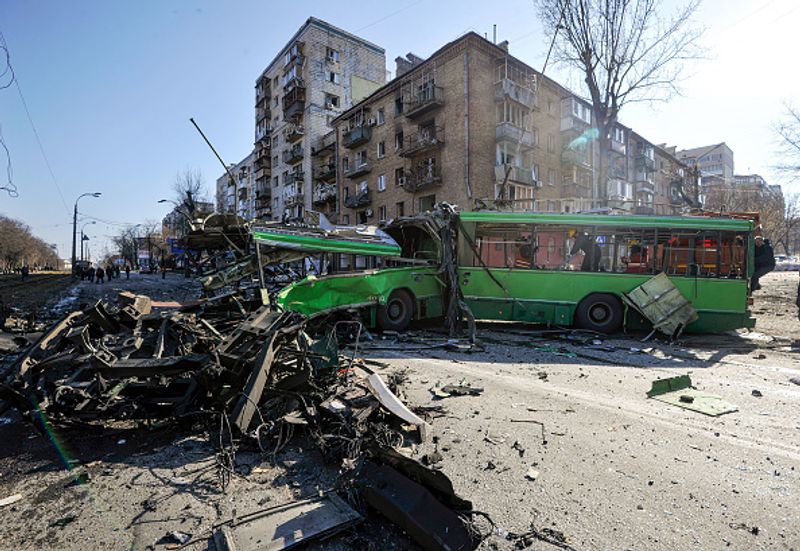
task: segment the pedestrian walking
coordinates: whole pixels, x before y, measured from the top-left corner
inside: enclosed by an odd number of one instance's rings
[[[114,266],[115,277],[118,279],[120,278],[120,268],[118,264]]]
[[[93,268],[92,267],[90,262],[87,266],[88,275],[89,281],[93,283],[95,278],[95,269]]]
[[[162,279],[165,279],[166,275],[166,269],[167,271],[166,265],[162,263],[160,268],[161,270]]]
[[[29,275],[29,267],[26,265],[24,265],[21,270],[21,279],[23,282],[26,281]]]
[[[103,268],[98,266],[98,267],[95,274],[96,278],[98,284],[103,284],[104,272]]]
[[[112,266],[108,265],[105,270],[106,275],[108,280],[111,281],[113,278],[113,270]]]
[[[131,266],[128,264],[126,264],[125,267],[126,279],[128,279],[130,278]]]
[[[774,251],[769,241],[762,236],[757,236],[755,239],[754,264],[754,272],[751,278],[750,292],[761,289],[759,279],[768,273],[774,270],[775,264]]]

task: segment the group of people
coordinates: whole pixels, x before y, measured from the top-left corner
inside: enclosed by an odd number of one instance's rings
[[[111,265],[107,265],[105,268],[101,266],[94,267],[90,264],[80,271],[81,280],[87,280],[91,282],[95,282],[99,284],[103,282],[106,277],[109,280],[120,277],[121,273],[119,266]],[[126,278],[129,278],[130,270],[130,266],[126,265],[125,270],[126,274]]]

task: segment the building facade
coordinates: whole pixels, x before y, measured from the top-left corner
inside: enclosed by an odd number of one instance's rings
[[[385,83],[385,54],[382,48],[316,18],[309,18],[257,79],[255,98],[255,148],[253,153],[254,187],[251,195],[254,199],[254,215],[259,218],[292,220],[302,218],[304,211],[312,208],[314,197],[312,184],[317,154],[323,147],[324,137],[331,132],[331,119]]]
[[[677,151],[676,157],[689,167],[696,166],[700,173],[701,183],[704,188],[710,185],[731,184],[734,173],[734,154],[726,142]]]
[[[216,207],[218,212],[225,213],[236,213],[246,219],[252,219],[258,216],[258,209],[260,205],[255,175],[255,151],[251,153],[236,164],[228,165],[228,170],[233,178],[226,172],[216,180]]]

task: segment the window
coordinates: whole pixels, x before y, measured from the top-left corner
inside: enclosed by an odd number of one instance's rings
[[[378,211],[379,215],[379,221],[385,221],[387,216],[387,210],[386,206],[381,205],[383,206],[380,206]]]
[[[405,205],[403,201],[396,203],[396,209],[397,217],[401,217],[405,216]]]
[[[533,163],[532,166],[533,176],[533,180],[536,182],[540,181],[539,180],[539,166],[537,163]]]
[[[399,115],[403,113],[403,102],[402,97],[397,97],[395,100],[395,115]]]
[[[329,71],[327,77],[328,82],[335,84],[340,84],[340,74],[336,72],[332,71]]]
[[[436,203],[435,194],[427,195],[419,198],[419,208],[420,212],[432,211]]]
[[[383,108],[379,108],[377,112],[377,125],[381,125],[385,123],[385,112]]]
[[[548,182],[547,180],[548,185],[555,185],[556,177],[555,169],[554,171],[551,167],[549,170],[548,168]]]
[[[279,97],[277,95],[273,97],[273,106],[278,106],[279,101]]]
[[[395,134],[395,151],[399,151],[403,149],[404,143],[404,136],[402,131],[400,131]]]
[[[534,127],[531,128],[532,138],[532,142],[533,146],[538,147],[539,145],[539,132],[538,128]]]
[[[279,77],[277,76],[276,75],[273,79],[273,87],[277,88],[279,85]]]
[[[548,134],[547,149],[548,153],[555,153],[555,136],[552,134]]]
[[[615,141],[620,143],[624,143],[625,139],[625,135],[623,129],[619,127],[614,127],[611,131],[611,138]]]
[[[343,171],[345,173],[349,172],[350,164],[349,157],[343,157],[342,161],[342,165]]]
[[[381,141],[377,143],[377,158],[383,158],[385,155],[385,141]]]
[[[273,179],[273,184],[274,186],[278,186],[279,184],[279,177],[277,176],[276,175]]]
[[[327,61],[334,63],[335,63],[339,62],[340,58],[340,53],[336,50],[329,47],[327,47],[326,50],[326,57]]]
[[[279,159],[277,155],[274,155],[272,158],[271,165],[272,167],[276,167],[278,165],[279,161]]]
[[[368,219],[367,212],[366,210],[362,210],[357,212],[357,223],[360,224],[366,224],[368,223]]]
[[[344,187],[344,199],[346,200],[350,198],[350,188],[348,187]]]
[[[368,183],[366,180],[362,180],[364,181],[361,181],[358,187],[358,192],[360,193],[364,193],[368,191]]]
[[[547,103],[547,110],[549,114],[552,114],[554,111],[554,102],[551,100],[553,99],[548,98]]]
[[[340,97],[332,94],[325,93],[325,107],[329,109],[334,108],[338,108],[340,104]]]
[[[356,153],[356,167],[360,168],[361,167],[367,163],[367,154],[366,150],[362,150]]]
[[[378,177],[377,184],[377,188],[379,192],[385,191],[386,187],[386,174],[380,174]]]
[[[395,185],[399,186],[404,184],[405,180],[404,175],[404,168],[400,167],[395,169],[394,173]]]
[[[343,224],[345,225],[349,225],[350,223],[350,219],[349,214],[344,214],[343,217]]]

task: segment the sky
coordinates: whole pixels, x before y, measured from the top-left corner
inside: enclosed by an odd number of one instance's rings
[[[409,52],[425,57],[465,32],[473,31],[492,39],[492,26],[497,24],[497,41],[509,40],[511,54],[540,70],[548,48],[532,1],[432,0],[360,1],[308,2],[148,0],[128,1],[3,0],[0,4],[0,31],[5,39],[21,92],[14,86],[0,90],[0,131],[10,153],[19,198],[0,195],[0,214],[24,220],[45,241],[56,244],[61,257],[70,257],[72,208],[78,194],[101,191],[102,197],[80,199],[81,224],[96,218],[98,223],[86,227],[94,255],[101,252],[123,225],[161,219],[172,206],[156,202],[173,196],[171,187],[177,173],[193,167],[203,174],[210,198],[222,168],[188,120],[193,116],[227,163],[238,162],[250,152],[254,136],[254,80],[309,16],[318,17],[386,48],[387,69],[394,71],[394,59]],[[800,3],[796,0],[705,0],[696,20],[707,28],[703,41],[707,57],[688,66],[690,77],[683,82],[681,95],[659,105],[632,104],[623,108],[619,119],[651,141],[687,148],[724,141],[734,150],[736,173],[758,173],[789,191],[800,191],[800,183],[782,182],[772,167],[780,161],[773,126],[780,118],[785,100],[800,104],[800,83],[795,35],[800,27]],[[547,75],[566,84],[576,80],[565,68],[549,66]],[[678,0],[665,0],[665,10],[673,10]],[[0,150],[0,169],[5,161]]]

